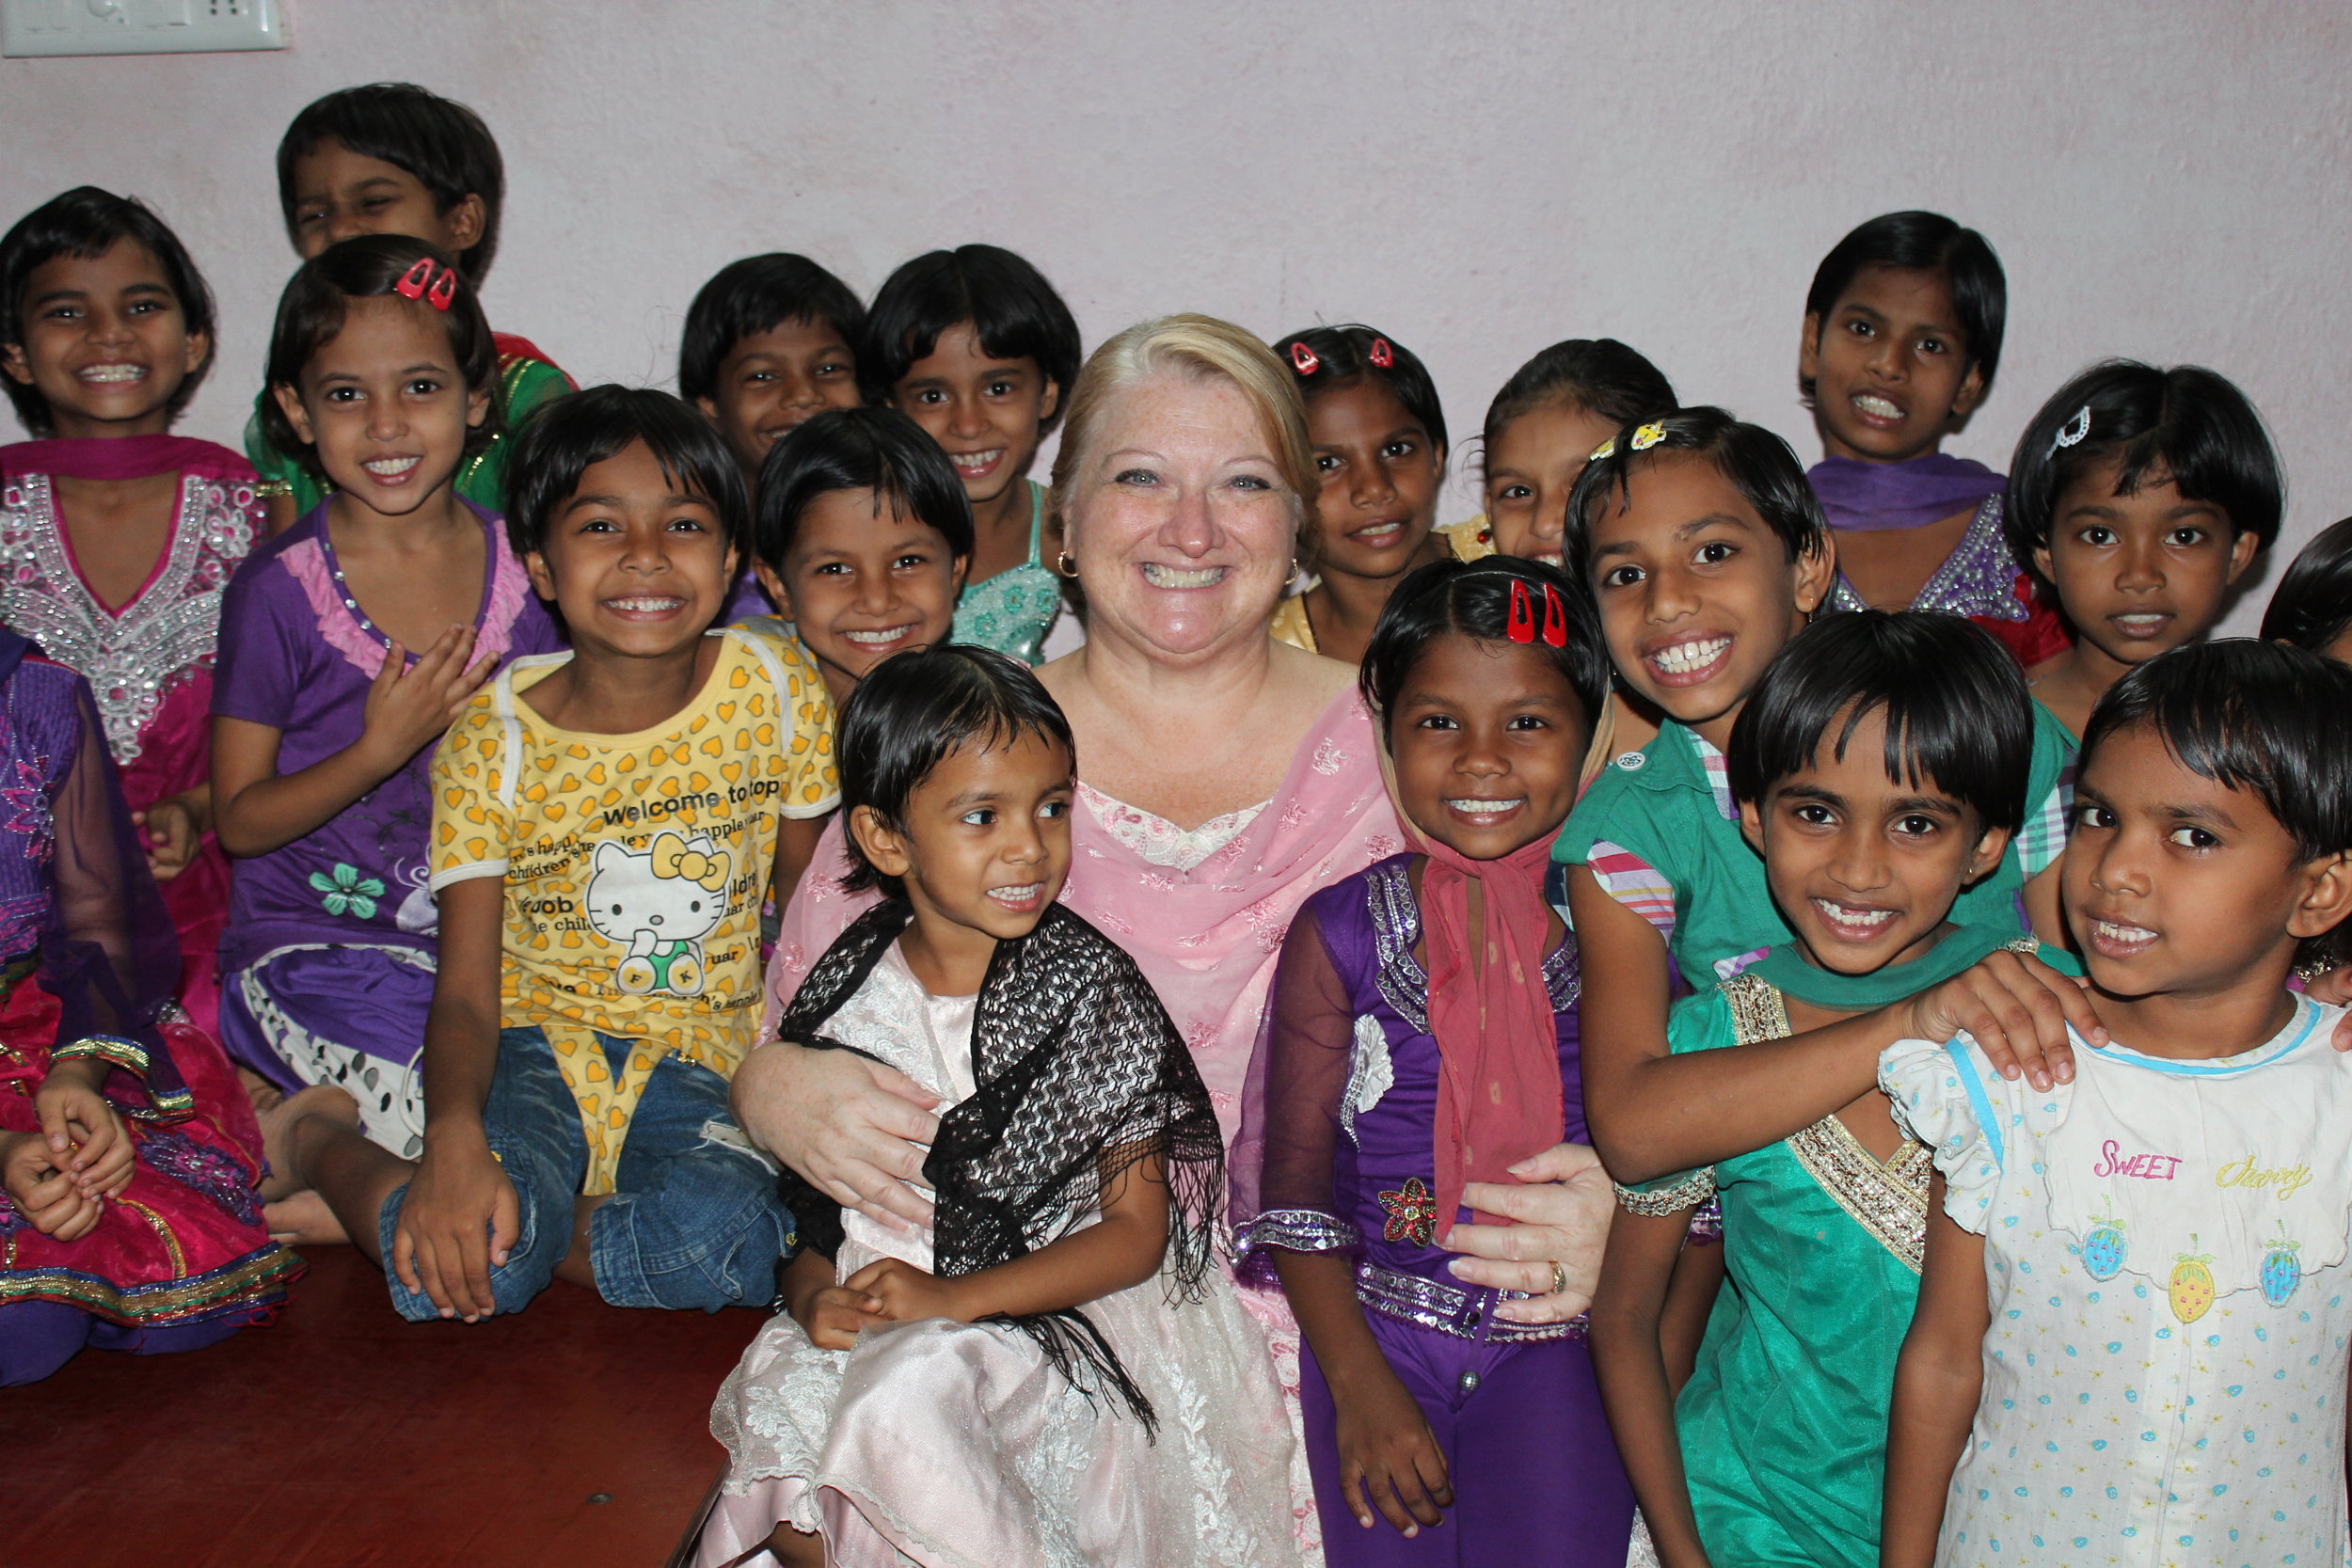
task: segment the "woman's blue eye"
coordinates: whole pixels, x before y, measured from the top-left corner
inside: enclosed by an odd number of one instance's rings
[[[1238,475],[1232,482],[1234,488],[1257,492],[1263,492],[1272,489],[1270,483],[1263,478],[1255,475]]]
[[[1158,476],[1153,471],[1138,468],[1132,468],[1120,472],[1113,482],[1124,485],[1152,485],[1157,483]]]

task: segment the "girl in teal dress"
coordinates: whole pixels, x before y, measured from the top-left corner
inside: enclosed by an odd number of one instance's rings
[[[1060,419],[1063,399],[1080,369],[1081,341],[1073,316],[1048,280],[1025,259],[994,245],[968,245],[918,257],[897,268],[874,297],[855,358],[867,401],[885,404],[912,417],[949,457],[970,502],[975,542],[952,636],[1037,664],[1062,603],[1060,579],[1047,565],[1048,493],[1026,477],[1040,446]]]
[[[1676,1054],[1732,1051],[1768,1069],[1757,1114],[1783,1123],[1779,1139],[1673,1178],[1625,1187],[1593,1314],[1593,1336],[1604,1399],[1662,1562],[1838,1568],[1875,1565],[1885,1422],[1893,1366],[1915,1300],[1925,1217],[1929,1152],[1901,1134],[1881,1095],[1807,1074],[1802,1055],[1770,1043],[1862,1013],[1888,1022],[1895,1037],[1947,1037],[1990,988],[2044,984],[2011,948],[2032,949],[2013,911],[1969,915],[1963,894],[1996,875],[2025,817],[2035,730],[2022,675],[1996,641],[1954,615],[1866,611],[1834,617],[1799,635],[1765,672],[1732,732],[1727,783],[1788,936],[1674,1008],[1667,1036]],[[1694,1368],[1677,1398],[1660,1326],[1692,1213],[1711,1196],[1722,1204],[1724,1286],[1709,1313]]]

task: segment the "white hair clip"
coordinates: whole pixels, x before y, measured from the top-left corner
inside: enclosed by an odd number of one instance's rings
[[[2075,446],[2087,438],[2091,427],[2091,409],[2086,404],[2053,437],[2052,452]]]

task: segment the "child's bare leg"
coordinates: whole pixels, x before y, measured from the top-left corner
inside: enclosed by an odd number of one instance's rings
[[[355,1244],[376,1264],[383,1263],[379,1219],[385,1201],[415,1174],[417,1166],[373,1143],[358,1129],[355,1103],[342,1097],[354,1114],[346,1120],[331,1102],[318,1101],[287,1117],[281,1139],[297,1188],[314,1190]],[[311,1089],[288,1099],[287,1108],[319,1090]]]
[[[361,1125],[358,1102],[347,1091],[330,1085],[313,1085],[287,1097],[255,1076],[246,1085],[255,1103],[268,1173],[256,1191],[264,1203],[277,1203],[309,1188],[310,1184],[296,1174],[292,1134],[295,1123],[307,1117],[318,1116],[356,1130]],[[261,1102],[262,1092],[273,1097],[265,1107]]]
[[[591,1263],[589,1234],[591,1216],[612,1195],[580,1196],[575,1200],[575,1219],[567,1250],[555,1268],[557,1276],[578,1285],[594,1289],[596,1285]]]
[[[766,1544],[767,1550],[786,1568],[824,1568],[826,1558],[820,1534],[802,1534],[787,1524],[780,1524]]]
[[[238,1080],[257,1117],[265,1115],[284,1100],[283,1092],[264,1078],[248,1068],[239,1065],[235,1069]]]

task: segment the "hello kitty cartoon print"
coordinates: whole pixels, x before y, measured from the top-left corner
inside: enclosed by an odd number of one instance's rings
[[[525,698],[569,653],[514,659],[454,723],[434,760],[433,889],[491,874],[504,879],[501,1000],[504,1022],[542,1027],[581,1111],[590,1153],[589,1194],[610,1191],[628,1118],[656,1064],[673,1052],[729,1077],[753,1040],[760,1011],[759,911],[773,871],[780,819],[821,815],[836,806],[830,700],[818,673],[794,642],[730,629],[703,689],[690,706],[654,730],[611,736],[548,725]]]
[[[657,835],[650,848],[641,854],[609,839],[596,846],[586,900],[590,926],[609,942],[626,943],[628,951],[615,967],[614,983],[622,993],[634,996],[659,991],[686,998],[701,994],[705,974],[701,940],[716,927],[724,910],[730,861],[705,833],[687,839],[667,832]]]

